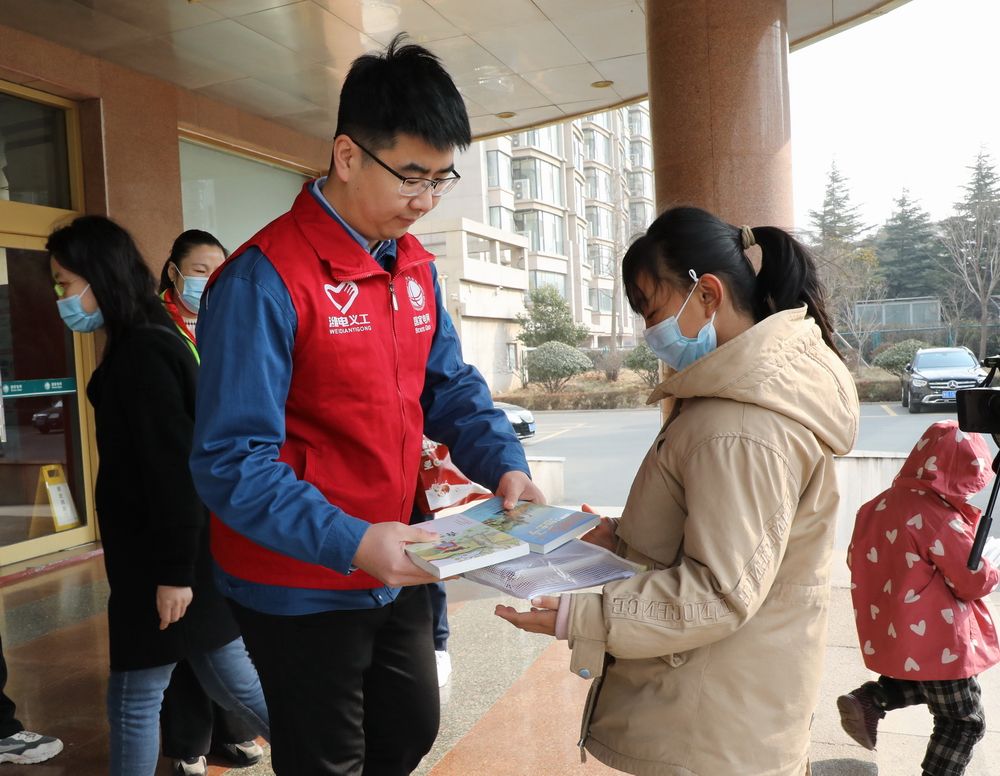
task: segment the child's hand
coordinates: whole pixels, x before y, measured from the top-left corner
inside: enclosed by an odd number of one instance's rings
[[[555,637],[556,620],[560,601],[559,596],[539,596],[531,600],[532,608],[530,612],[519,612],[512,607],[499,605],[495,609],[495,614],[519,628],[528,632],[538,633]]]

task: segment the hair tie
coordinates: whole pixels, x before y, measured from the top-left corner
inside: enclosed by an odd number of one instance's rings
[[[740,226],[740,234],[742,247],[744,251],[757,243],[753,233],[753,229],[747,225]]]

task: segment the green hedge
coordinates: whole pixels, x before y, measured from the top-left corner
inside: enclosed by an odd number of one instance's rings
[[[892,345],[878,353],[872,361],[873,366],[883,369],[897,375],[901,375],[906,365],[911,362],[917,350],[932,346],[925,342],[915,339],[909,339]]]

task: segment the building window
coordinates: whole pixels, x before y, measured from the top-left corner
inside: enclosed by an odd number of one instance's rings
[[[610,129],[610,112],[604,112],[602,113],[589,115],[586,120],[591,123],[595,124],[605,129]]]
[[[524,157],[512,160],[512,170],[515,199],[534,199],[556,206],[564,205],[561,168],[545,160],[529,157]]]
[[[586,213],[588,224],[588,235],[591,237],[597,237],[609,240],[614,240],[613,216],[611,210],[607,208],[599,206],[587,206]]]
[[[639,167],[652,168],[652,155],[651,146],[646,140],[631,140],[629,150],[630,162],[632,167]]]
[[[487,160],[488,186],[510,189],[512,177],[511,170],[511,156],[501,151],[493,150],[487,152]]]
[[[544,271],[532,271],[530,274],[530,285],[532,289],[537,289],[543,287],[550,287],[556,289],[560,296],[565,299],[567,295],[566,290],[566,276],[560,273]]]
[[[651,137],[649,117],[648,113],[644,110],[640,108],[634,108],[629,111],[628,124],[630,134],[646,137]]]
[[[180,143],[180,164],[184,229],[198,228],[213,233],[227,249],[235,249],[264,225],[284,213],[301,190],[306,176],[182,139]]]
[[[612,310],[612,291],[605,289],[590,288],[588,291],[589,306],[593,309],[597,310],[602,313],[610,313]]]
[[[639,232],[645,231],[653,219],[653,208],[648,202],[631,202],[629,205],[630,228],[633,234]]]
[[[611,142],[608,136],[592,129],[586,129],[584,132],[584,140],[586,159],[606,165],[611,165]]]
[[[512,146],[516,148],[534,148],[555,156],[562,156],[562,143],[561,124],[519,133],[512,136]]]
[[[514,211],[509,208],[501,206],[491,206],[489,209],[489,223],[493,227],[507,231],[515,231],[514,215]]]
[[[518,344],[515,342],[508,342],[506,347],[507,357],[507,369],[515,373],[519,369],[518,348]]]
[[[529,238],[531,251],[559,254],[564,254],[564,221],[563,217],[544,211],[532,210],[515,211],[514,218],[517,231]]]
[[[649,171],[633,171],[628,173],[628,181],[629,193],[631,197],[640,197],[649,199],[653,199],[653,176]]]
[[[575,206],[575,211],[580,217],[584,217],[585,211],[584,186],[574,177],[573,183]]]
[[[583,169],[584,153],[584,146],[581,138],[574,133],[572,142],[573,152],[573,166],[578,169]]]
[[[596,274],[607,277],[612,277],[614,269],[614,254],[610,245],[599,243],[591,242],[588,247],[588,258],[590,265]]]
[[[66,112],[58,107],[42,104],[0,92],[0,199],[67,210],[72,209],[66,126]]]
[[[585,172],[586,184],[586,196],[591,199],[596,199],[605,202],[612,202],[612,179],[610,173],[604,170],[592,167],[588,167]]]

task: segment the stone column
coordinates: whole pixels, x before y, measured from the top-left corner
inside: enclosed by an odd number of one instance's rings
[[[650,105],[657,206],[658,213],[673,205],[686,204],[700,206],[735,224],[793,226],[788,79],[787,0],[651,0],[646,3]]]

